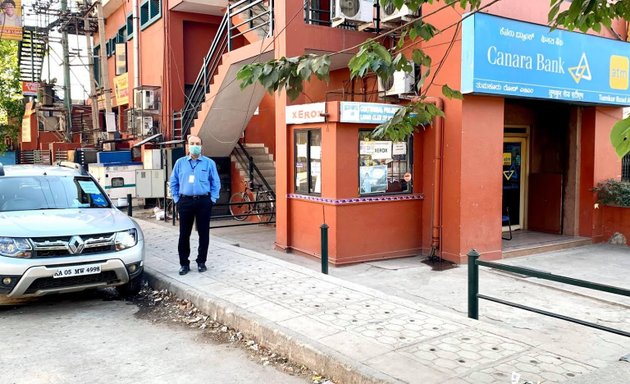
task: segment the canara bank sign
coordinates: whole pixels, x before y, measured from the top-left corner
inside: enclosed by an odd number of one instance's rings
[[[630,43],[578,33],[558,30],[550,31],[549,27],[521,22],[482,13],[478,13],[464,20],[462,46],[462,93],[479,93],[562,100],[583,103],[623,105],[630,105]]]

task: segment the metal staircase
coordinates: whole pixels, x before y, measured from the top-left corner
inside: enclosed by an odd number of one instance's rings
[[[207,100],[211,85],[220,65],[224,54],[233,50],[233,39],[242,36],[249,37],[248,33],[254,32],[259,37],[269,36],[273,30],[273,6],[269,1],[257,0],[242,0],[229,5],[229,6],[221,22],[208,52],[204,58],[200,72],[190,92],[187,96],[184,107],[174,119],[172,138],[177,139],[185,138],[190,132],[197,118],[203,103]]]
[[[47,33],[35,27],[25,26],[23,29],[23,38],[19,45],[19,60],[18,62],[21,81],[30,82],[40,82],[42,67],[46,50],[46,45]]]

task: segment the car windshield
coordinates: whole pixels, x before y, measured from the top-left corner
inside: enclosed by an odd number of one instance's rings
[[[26,177],[8,177],[0,178],[0,212],[48,209],[91,208],[109,208],[110,204],[103,191],[93,180],[88,177],[54,176],[30,176]]]

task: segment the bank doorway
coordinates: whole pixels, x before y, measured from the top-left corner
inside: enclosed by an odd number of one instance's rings
[[[505,105],[502,178],[502,216],[503,238],[508,237],[505,232],[524,231],[567,236],[575,236],[577,231],[577,177],[578,171],[576,158],[578,149],[578,123],[580,118],[577,107],[568,104],[538,101],[507,99]]]
[[[524,228],[524,223],[525,213],[528,170],[527,168],[528,148],[526,134],[521,137],[505,137],[503,145],[503,159],[502,182],[503,193],[502,202],[502,223],[504,232],[509,232],[511,237],[511,231]]]

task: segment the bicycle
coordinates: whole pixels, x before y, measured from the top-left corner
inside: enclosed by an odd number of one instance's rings
[[[267,223],[271,222],[275,214],[275,207],[273,194],[261,185],[250,182],[245,182],[245,189],[241,192],[234,193],[230,198],[229,203],[230,212],[234,219],[238,221],[243,221],[251,216],[256,215],[259,221]]]

